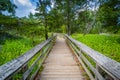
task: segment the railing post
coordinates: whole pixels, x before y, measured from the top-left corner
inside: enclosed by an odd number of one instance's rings
[[[45,48],[41,49],[41,53],[43,56],[44,52],[44,49]]]
[[[78,41],[74,39],[67,35],[65,35],[65,36],[67,40],[65,41],[71,41],[70,43],[72,42],[74,46],[77,46],[75,47],[80,49],[78,49],[79,51],[79,52],[78,56],[81,57],[82,61],[81,59],[81,64],[83,60],[83,65],[85,65],[85,66],[84,68],[87,73],[92,80],[120,80],[120,63],[114,60],[110,59],[110,58],[105,56],[99,52],[94,50],[93,49]],[[96,63],[96,65],[91,65],[91,63],[92,61],[89,62],[86,58],[87,57],[83,55],[85,54],[92,60],[93,60],[94,63]],[[89,68],[88,70],[85,64],[87,64],[87,67],[88,65],[93,73],[90,73],[90,72]],[[81,52],[82,49],[82,54]],[[92,78],[91,76],[92,74]]]
[[[119,80],[115,78],[115,79],[110,76],[111,75],[106,74],[105,76],[105,80]]]
[[[79,52],[79,56],[82,57],[82,56],[81,53],[82,55],[82,50],[80,48]]]
[[[96,64],[96,69],[99,73],[100,72],[100,68],[98,64]],[[95,74],[95,80],[99,80],[97,76]]]
[[[101,74],[102,74],[103,77],[104,75],[105,80],[117,80],[115,79],[114,79],[109,75],[102,70],[98,64],[96,64],[96,70]],[[95,80],[100,80],[96,77],[98,76],[95,76]]]

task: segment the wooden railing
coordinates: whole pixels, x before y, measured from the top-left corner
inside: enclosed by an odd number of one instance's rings
[[[1,66],[0,67],[0,80],[34,80],[34,79],[37,73],[38,74],[39,74],[42,64],[44,61],[47,55],[51,49],[53,45],[55,37],[56,36],[54,36],[50,38],[44,42],[36,46],[32,49],[26,53],[19,57]],[[14,55],[14,52],[13,53]]]
[[[75,53],[75,54],[77,57],[79,61],[83,67],[85,71],[86,71],[88,75],[91,80],[120,80],[120,63],[115,61],[116,60],[113,60],[109,58],[94,50],[82,43],[74,39],[67,35],[65,35],[66,41],[68,44],[72,49]]]

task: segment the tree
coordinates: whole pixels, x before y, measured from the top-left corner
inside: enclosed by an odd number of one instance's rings
[[[63,26],[65,23],[66,27],[66,30],[68,31],[66,31],[68,35],[72,34],[70,33],[73,32],[73,28],[75,27],[73,27],[75,23],[76,17],[79,12],[79,11],[82,7],[84,4],[84,2],[87,0],[81,0],[83,1],[79,0],[73,0],[75,1],[67,0],[55,0],[55,4],[57,5],[57,9],[60,10],[60,11],[62,14],[64,18],[63,19],[64,21]]]
[[[36,10],[40,12],[38,13],[37,13],[41,21],[43,21],[43,22],[45,29],[45,38],[48,39],[48,29],[47,31],[48,25],[48,16],[49,10],[51,7],[51,0],[39,0],[39,3],[37,3],[37,9]]]
[[[120,16],[119,12],[120,14],[120,1],[118,0],[109,0],[107,1],[102,1],[101,5],[100,6],[98,11],[98,15],[97,20],[101,22],[102,23],[102,27],[105,29],[107,29],[109,31],[117,32],[120,28],[118,24],[118,19]]]
[[[14,27],[12,26],[17,24],[17,18],[13,17],[15,14],[15,9],[18,7],[9,0],[0,0],[0,33],[2,33],[7,32],[5,31]],[[5,11],[6,11],[12,15],[7,16],[2,13]]]
[[[0,0],[0,14],[2,14],[2,11],[8,11],[8,12],[13,14],[14,16],[15,14],[15,9],[18,7],[9,0]]]
[[[113,29],[113,28],[117,30],[118,30],[119,22],[120,20],[117,18],[119,18],[119,14],[120,10],[119,0],[73,0],[75,1],[67,0],[39,0],[38,7],[39,14],[38,15],[40,19],[40,22],[42,22],[42,20],[45,27],[45,32],[46,38],[47,40],[47,26],[49,26],[49,29],[54,31],[58,31],[62,30],[60,29],[63,25],[67,27],[66,28],[64,32],[67,32],[68,36],[76,31],[77,31],[81,32],[85,34],[92,32],[92,30],[94,30],[99,32],[103,31],[101,29],[104,27],[105,28],[108,30]],[[112,29],[111,28],[112,25]],[[97,30],[95,30],[96,28]],[[99,28],[100,30],[98,30]]]
[[[52,8],[48,15],[48,20],[49,30],[55,32],[62,32],[61,26],[62,26],[64,22],[63,19],[64,19],[60,11],[55,7],[53,8]]]

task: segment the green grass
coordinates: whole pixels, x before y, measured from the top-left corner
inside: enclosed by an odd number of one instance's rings
[[[119,62],[120,62],[120,56],[119,58],[120,54],[120,36],[116,35],[106,35],[92,34],[88,34],[84,36],[81,34],[73,34],[72,37],[78,40],[79,41],[80,41],[87,45],[95,50],[99,51],[100,52],[106,56],[107,56]]]
[[[2,51],[0,53],[0,65],[1,65],[15,58],[16,58],[27,51],[33,47],[32,42],[31,40],[27,39],[18,39],[16,40],[6,40],[3,46],[2,47]]]
[[[2,46],[0,50],[0,65],[2,65],[8,62],[8,61],[12,61],[11,60],[16,58],[28,51],[36,45],[40,43],[44,40],[45,40],[43,36],[39,36],[38,35],[34,36],[34,38],[29,37],[25,37],[16,39],[12,38],[14,39],[7,39],[3,42],[5,43],[0,46]]]

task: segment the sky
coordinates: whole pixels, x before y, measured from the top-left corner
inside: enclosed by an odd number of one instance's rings
[[[35,14],[36,10],[35,12],[36,6],[36,2],[38,2],[38,0],[9,0],[13,2],[11,3],[14,3],[17,7],[15,15],[18,17],[22,17],[26,16],[27,17],[30,13],[31,12],[33,14]],[[5,12],[3,13],[7,15],[8,13],[9,12]],[[51,3],[53,3],[52,6],[53,7],[54,6],[54,2]],[[92,7],[92,9],[93,9],[93,8]]]
[[[16,10],[16,16],[21,17],[27,16],[26,17],[30,14],[30,12],[33,14],[35,14],[36,10],[35,12],[36,6],[36,4],[37,0],[12,0],[12,1],[18,8]]]

